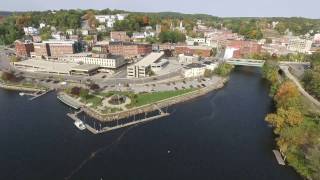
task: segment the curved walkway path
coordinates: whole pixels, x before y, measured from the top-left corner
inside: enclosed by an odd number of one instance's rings
[[[284,72],[288,78],[294,82],[297,86],[301,94],[305,96],[307,98],[314,104],[319,108],[320,108],[320,102],[312,96],[306,91],[305,90],[298,80],[291,74],[288,68],[290,67],[284,65],[280,65],[280,67]]]

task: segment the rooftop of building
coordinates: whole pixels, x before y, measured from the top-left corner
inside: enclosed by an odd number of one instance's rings
[[[76,71],[83,71],[87,72],[94,71],[98,69],[99,69],[100,66],[96,65],[88,64],[81,64],[83,65],[79,65],[71,68],[71,70]]]
[[[169,62],[169,60],[167,59],[161,59],[153,63],[151,64],[153,65],[163,65]]]
[[[183,67],[186,69],[199,68],[205,67],[205,65],[198,63],[191,63],[193,64],[189,64]]]
[[[113,41],[109,42],[109,44],[110,46],[115,45],[150,45],[151,47],[151,44],[143,43],[128,42],[124,41]]]
[[[212,47],[206,46],[193,46],[183,45],[181,46],[175,46],[178,47],[186,47],[190,49],[197,49],[200,50],[198,49],[203,50],[212,50]]]
[[[22,61],[18,62],[16,62],[13,64],[28,67],[34,67],[38,68],[38,71],[48,72],[65,73],[69,73],[70,70],[74,67],[78,66],[78,64],[74,63],[68,63],[62,62],[50,61],[35,59],[30,59]]]
[[[137,66],[148,66],[160,59],[160,58],[164,56],[164,52],[153,52],[151,53],[135,64]]]
[[[43,41],[43,43],[52,44],[73,44],[77,41],[75,40],[60,40],[54,39],[50,39],[46,41]]]

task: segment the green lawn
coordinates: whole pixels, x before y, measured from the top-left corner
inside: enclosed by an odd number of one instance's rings
[[[196,90],[195,88],[191,88],[189,89],[179,90],[173,91],[155,92],[151,93],[147,93],[137,94],[135,98],[134,98],[129,106],[128,106],[129,108],[142,106],[148,104],[152,103],[166,99],[180,95]]]
[[[91,103],[92,105],[92,107],[97,107],[101,105],[102,104],[102,100],[104,100],[94,95],[88,95],[84,97],[81,97],[81,102],[88,104]]]
[[[132,92],[115,92],[111,91],[109,92],[88,94],[84,96],[80,96],[81,98],[81,102],[85,103],[86,104],[92,104],[92,107],[95,108],[101,105],[102,105],[102,100],[104,99],[100,97],[106,97],[104,98],[110,97],[115,94],[118,94],[126,96],[130,98],[132,103],[128,105],[127,108],[131,108],[138,107],[149,104],[153,103],[170,98],[177,96],[197,90],[197,88],[190,88],[188,89],[177,90],[171,91],[156,92],[148,93],[144,93],[136,94]],[[121,111],[118,109],[108,109],[103,112],[109,112],[107,113]]]

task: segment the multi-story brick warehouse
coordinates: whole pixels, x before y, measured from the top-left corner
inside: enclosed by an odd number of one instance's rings
[[[257,54],[261,53],[262,47],[263,46],[254,41],[235,40],[234,40],[231,40],[227,42],[227,48],[234,48],[235,50],[233,54],[233,57],[236,58],[243,58],[249,56],[247,55]]]
[[[144,56],[152,52],[152,45],[150,44],[138,44],[130,42],[110,42],[109,47],[109,52],[114,55],[119,55],[124,57],[128,59],[141,56]]]
[[[33,43],[25,43],[20,41],[16,41],[15,43],[15,47],[17,56],[26,57],[30,57],[31,55],[30,53],[34,51],[34,47]]]
[[[50,56],[51,54],[50,55],[50,50],[48,44],[44,43],[34,43],[34,55],[37,57],[42,57],[46,58]]]
[[[179,54],[192,55],[197,55],[201,57],[211,57],[213,52],[211,47],[203,46],[176,46],[175,48],[175,52],[178,56]]]
[[[77,48],[76,41],[68,40],[64,40],[66,41],[45,41],[42,43],[48,44],[50,50],[50,54],[51,58],[57,58],[63,56],[67,54],[73,54],[77,52]]]

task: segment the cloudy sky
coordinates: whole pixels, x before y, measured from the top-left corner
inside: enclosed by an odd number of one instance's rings
[[[297,16],[313,18],[320,18],[320,0],[0,0],[0,10],[14,10],[18,11],[33,10],[64,9],[78,9],[76,8],[86,9],[90,8],[99,9],[109,8],[114,9],[120,9],[134,11],[154,12],[167,11],[174,11],[186,13],[203,13],[225,17],[235,17],[242,16],[240,17],[265,16],[284,16],[286,17]]]

